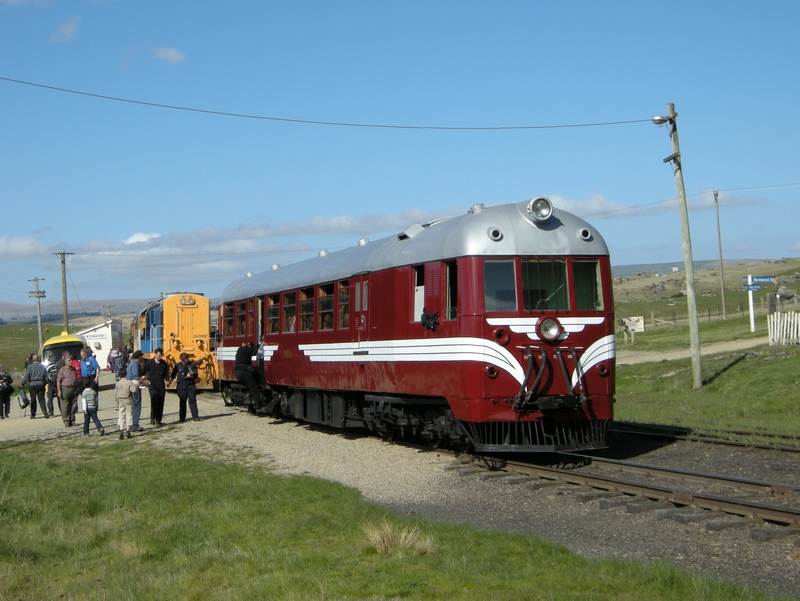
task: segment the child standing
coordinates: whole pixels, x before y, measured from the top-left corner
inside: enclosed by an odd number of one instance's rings
[[[131,429],[133,422],[132,406],[133,396],[139,389],[139,384],[138,380],[129,380],[127,377],[127,371],[125,367],[118,369],[117,374],[118,379],[115,385],[115,395],[118,411],[119,439],[123,440],[125,436],[131,439]]]
[[[89,437],[89,426],[90,420],[93,420],[101,436],[105,434],[104,430],[97,414],[98,410],[98,394],[90,387],[86,387],[81,394],[81,408],[84,413],[84,427],[82,437]]]

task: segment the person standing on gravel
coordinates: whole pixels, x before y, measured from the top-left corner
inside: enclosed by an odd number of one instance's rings
[[[142,351],[138,350],[131,355],[130,363],[127,365],[126,374],[127,379],[139,383],[142,371],[141,364],[143,360],[143,355]],[[138,387],[132,398],[132,418],[133,422],[131,427],[132,431],[141,431],[145,429],[139,425],[139,421],[141,412],[142,392],[142,388]]]
[[[171,384],[169,377],[170,370],[168,364],[163,359],[163,349],[157,348],[154,353],[154,357],[148,361],[145,365],[142,376],[146,381],[146,385],[149,390],[151,405],[151,424],[161,426],[163,417],[165,397],[166,397],[166,387]]]
[[[83,386],[85,389],[91,387],[96,393],[99,388],[99,376],[101,369],[99,364],[89,349],[85,348],[80,351],[81,357],[80,364],[81,374]]]
[[[193,421],[199,421],[199,416],[196,399],[197,390],[195,380],[197,376],[197,367],[195,362],[190,362],[189,357],[187,353],[180,353],[180,360],[172,370],[170,376],[171,379],[177,382],[176,391],[179,398],[179,422],[184,423],[186,418],[187,400]]]
[[[0,419],[5,419],[10,417],[9,411],[10,413],[11,396],[14,391],[14,387],[12,386],[13,380],[12,376],[4,371],[3,365],[0,365]]]
[[[47,379],[47,374],[45,369],[40,362],[38,354],[33,354],[20,383],[20,386],[29,385],[29,391],[31,399],[30,408],[31,412],[30,419],[36,418],[37,399],[45,419],[50,417],[46,407],[45,390]]]
[[[84,414],[83,437],[89,437],[90,420],[94,421],[95,425],[101,436],[105,435],[104,429],[98,416],[99,404],[99,394],[90,387],[86,387],[81,394],[81,409]]]
[[[69,351],[65,350],[62,354],[61,358],[54,364],[49,365],[47,371],[48,375],[47,400],[48,410],[51,415],[55,415],[54,410],[54,397],[56,398],[59,406],[59,410],[63,417],[63,410],[61,406],[61,400],[57,393],[57,377],[59,370],[66,364],[66,358],[69,354]]]
[[[125,368],[120,368],[117,373],[118,380],[115,385],[115,399],[117,404],[118,414],[119,437],[121,441],[126,436],[131,439],[131,431],[133,424],[132,406],[134,394],[140,394],[138,380],[131,381],[127,377],[127,372]]]
[[[65,358],[65,364],[59,371],[56,378],[57,392],[60,402],[62,419],[66,428],[75,424],[75,415],[77,411],[77,397],[79,393],[78,383],[79,383],[75,368],[73,365],[73,357],[69,353]]]

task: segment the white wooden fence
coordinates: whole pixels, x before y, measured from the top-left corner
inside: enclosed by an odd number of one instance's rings
[[[800,314],[793,312],[783,313],[777,312],[768,316],[768,323],[769,341],[770,345],[787,345],[792,344],[796,345],[800,344]]]

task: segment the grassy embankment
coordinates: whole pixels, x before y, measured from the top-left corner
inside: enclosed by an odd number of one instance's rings
[[[691,360],[687,359],[618,366],[615,416],[617,420],[693,427],[702,429],[735,428],[752,431],[760,429],[779,433],[800,435],[800,411],[797,407],[797,399],[800,394],[800,353],[794,346],[774,346],[763,345],[746,350],[721,353],[705,353],[701,358],[704,386],[699,391],[692,388]],[[621,334],[617,336],[617,350],[664,351],[689,348],[689,326],[680,324],[676,327],[661,326],[636,335],[635,344],[626,343]],[[768,333],[764,316],[757,319],[756,333],[750,333],[749,318],[699,323],[701,344],[765,337]]]
[[[581,559],[558,546],[527,536],[514,536],[397,517],[380,508],[361,501],[357,491],[318,479],[274,476],[266,469],[199,457],[188,442],[180,451],[158,448],[141,439],[107,445],[70,437],[46,442],[0,444],[0,598],[5,599],[319,599],[372,599],[725,600],[764,599],[768,597],[720,583],[688,577],[666,564]]]

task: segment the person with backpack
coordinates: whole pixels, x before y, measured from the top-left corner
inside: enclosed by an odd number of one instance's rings
[[[31,359],[27,366],[19,386],[23,386],[27,383],[29,387],[29,391],[31,399],[30,410],[30,419],[36,419],[37,400],[45,418],[49,418],[50,414],[48,413],[45,398],[45,388],[47,381],[47,374],[45,369],[40,362],[38,354],[32,354]]]
[[[196,400],[196,379],[198,376],[197,363],[193,361],[189,362],[189,357],[187,353],[181,353],[179,358],[180,360],[171,371],[170,379],[177,382],[176,392],[179,398],[179,422],[184,424],[186,417],[187,401],[192,415],[193,421],[200,421]]]

